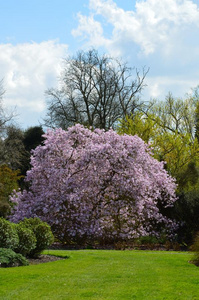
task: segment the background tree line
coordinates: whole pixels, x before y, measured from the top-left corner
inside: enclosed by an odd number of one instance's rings
[[[100,55],[95,49],[86,52],[80,51],[75,56],[66,58],[63,72],[60,81],[60,87],[46,90],[47,102],[47,113],[44,122],[44,126],[52,128],[60,128],[65,129],[78,123],[88,127],[103,129],[107,131],[111,127],[121,134],[137,135],[152,146],[154,156],[157,160],[166,162],[165,168],[176,180],[178,185],[177,194],[179,198],[174,208],[169,210],[169,216],[178,220],[181,224],[177,239],[182,243],[189,243],[199,229],[198,217],[199,213],[199,98],[197,87],[192,95],[187,95],[186,99],[178,99],[169,94],[164,101],[151,100],[147,102],[141,99],[141,92],[145,85],[145,78],[149,70],[144,68],[140,71],[130,67],[119,59],[115,59],[107,55]],[[20,170],[15,176],[24,175],[29,168],[30,151],[43,141],[41,137],[43,132],[42,127],[31,128],[24,131],[12,126],[4,126],[10,119],[2,114],[4,110],[0,110],[1,123],[0,158],[1,166],[5,165],[13,171]],[[1,96],[4,90],[1,88]]]
[[[26,173],[30,168],[30,162],[31,150],[37,147],[43,140],[42,136],[44,132],[41,126],[31,127],[25,130],[20,129],[14,122],[15,115],[14,111],[12,112],[7,112],[3,105],[3,96],[5,92],[3,85],[3,81],[1,81],[0,86],[0,217],[6,217],[10,212],[10,204],[9,197],[13,190],[17,190],[19,188],[24,188],[25,186],[23,179]]]

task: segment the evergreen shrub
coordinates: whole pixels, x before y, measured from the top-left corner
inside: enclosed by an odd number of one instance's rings
[[[37,242],[36,237],[33,231],[29,228],[25,227],[23,223],[18,223],[20,224],[16,224],[16,228],[19,239],[19,241],[18,245],[15,249],[15,252],[22,254],[24,256],[28,256],[31,251],[36,248],[36,244]]]
[[[2,218],[0,218],[0,248],[9,248],[13,250],[17,247],[19,242],[19,238],[17,233],[15,224],[13,224],[6,220]]]
[[[54,240],[54,236],[53,235],[50,227],[47,223],[42,221],[38,218],[28,218],[30,219],[25,218],[24,220],[19,223],[22,224],[26,227],[32,230],[35,235],[36,239],[36,247],[30,251],[29,256],[32,257],[37,257],[41,252],[47,248],[52,244]]]
[[[16,253],[12,250],[7,248],[0,248],[0,267],[11,267],[24,266],[29,264],[27,259],[25,257],[18,253]]]
[[[198,267],[199,265],[199,232],[197,232],[194,242],[193,246],[191,248],[194,252],[194,262]]]

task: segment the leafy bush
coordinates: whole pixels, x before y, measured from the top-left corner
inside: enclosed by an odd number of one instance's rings
[[[178,201],[175,203],[173,211],[173,218],[174,218],[178,221],[180,225],[177,233],[178,237],[178,242],[182,244],[186,244],[190,246],[193,242],[194,238],[196,234],[199,230],[199,224],[198,220],[199,210],[199,188],[188,191],[183,191],[180,193],[178,193]]]
[[[19,239],[19,243],[17,247],[15,249],[16,252],[21,254],[24,256],[28,256],[31,251],[31,250],[35,249],[36,245],[37,242],[36,237],[32,229],[25,227],[23,223],[18,223],[20,224],[16,224],[16,228]]]
[[[36,247],[30,251],[29,256],[33,257],[37,257],[40,253],[52,244],[54,240],[54,237],[51,230],[50,226],[46,223],[42,221],[38,218],[28,218],[30,219],[25,218],[24,220],[19,223],[22,224],[26,227],[32,230],[35,235],[36,239]]]
[[[194,255],[194,261],[193,261],[198,267],[199,265],[199,232],[197,232],[194,242],[193,246],[190,248],[195,252]]]
[[[1,165],[0,168],[0,217],[2,217],[6,218],[6,216],[10,213],[12,205],[9,200],[9,197],[13,190],[17,190],[19,186],[18,183],[18,181],[23,177],[19,175],[20,171],[18,170],[14,170],[10,169],[7,165]]]
[[[19,253],[15,253],[13,250],[4,248],[0,248],[0,267],[9,267],[24,266],[29,264],[27,259],[20,254]]]
[[[2,218],[0,218],[0,247],[3,248],[10,248],[14,250],[18,245],[19,241],[19,240],[15,225],[6,220]]]

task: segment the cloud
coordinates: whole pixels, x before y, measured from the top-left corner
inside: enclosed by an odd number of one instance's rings
[[[103,42],[103,24],[107,22],[113,27],[112,34],[108,41],[113,44],[128,38],[133,43],[137,44],[140,48],[141,53],[147,55],[155,52],[159,48],[164,44],[163,53],[169,53],[173,45],[173,39],[183,31],[192,26],[196,26],[199,31],[199,11],[198,6],[189,0],[148,0],[136,2],[135,10],[127,11],[117,6],[115,2],[111,0],[104,1],[102,0],[90,0],[90,16],[84,16],[79,13],[78,18],[80,23],[77,29],[72,32],[76,35],[81,35],[86,38],[90,38],[90,42],[95,45],[96,41],[95,37],[97,31],[97,35]],[[105,22],[95,21],[95,17],[100,15]],[[107,44],[108,39],[104,39]]]
[[[14,45],[10,44],[0,44],[0,78],[4,78],[4,87],[6,91],[4,98],[4,101],[7,107],[12,106],[10,107],[16,106],[19,111],[25,110],[27,115],[29,113],[29,119],[38,113],[42,113],[45,108],[45,102],[44,91],[48,88],[56,85],[58,77],[62,69],[62,59],[67,55],[68,46],[64,44],[60,44],[55,41],[45,41],[41,43],[27,43]]]
[[[170,83],[173,90],[181,94],[186,92],[187,84],[195,84],[199,74],[198,73],[199,65],[198,61],[199,49],[199,6],[190,0],[143,0],[137,1],[131,11],[126,11],[120,7],[112,0],[90,0],[89,5],[90,12],[88,16],[79,15],[79,25],[73,33],[82,37],[86,42],[86,44],[94,47],[103,47],[112,55],[123,57],[134,65],[145,65],[150,67],[149,81],[158,80],[160,81],[155,83],[150,95],[163,93],[166,86],[170,90],[169,85]],[[98,33],[98,39],[94,38],[95,26],[89,26],[89,19],[92,15],[92,23],[97,22],[99,30]],[[109,36],[104,34],[106,26],[109,26]]]
[[[77,29],[73,29],[72,31],[72,35],[75,37],[81,37],[82,40],[88,39],[92,40],[92,43],[96,46],[94,47],[99,47],[102,45],[106,44],[108,41],[103,35],[103,28],[100,22],[99,22],[95,20],[94,19],[93,15],[87,16],[83,16],[83,15],[79,13],[77,16],[79,24]],[[88,45],[89,47],[89,42]]]

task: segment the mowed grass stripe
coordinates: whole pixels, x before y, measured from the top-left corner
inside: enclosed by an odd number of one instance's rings
[[[178,300],[199,299],[199,268],[187,262],[193,257],[189,253],[185,252],[147,251],[128,251],[82,250],[80,251],[49,251],[50,254],[58,255],[69,256],[69,259],[48,263],[23,267],[4,269],[0,269],[0,299],[4,300],[11,299],[16,300],[31,299],[44,299],[48,300],[55,299],[71,300],[82,299],[106,299],[110,300],[137,299],[147,300],[154,299],[174,299]]]

